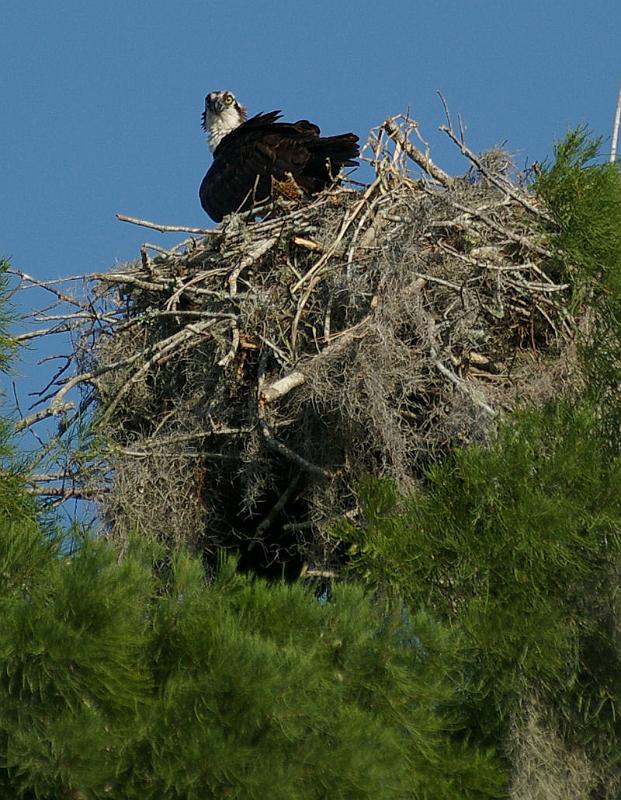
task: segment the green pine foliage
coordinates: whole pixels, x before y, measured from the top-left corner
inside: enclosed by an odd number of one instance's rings
[[[599,405],[603,423],[607,425],[610,442],[618,449],[621,445],[621,397],[618,390],[621,381],[621,163],[593,163],[599,153],[600,141],[591,139],[584,127],[571,132],[555,147],[555,159],[551,166],[545,166],[533,187],[551,213],[552,222],[547,228],[547,235],[556,252],[556,262],[549,267],[563,270],[574,287],[576,303],[582,307],[584,315],[584,330],[579,341],[588,394]]]
[[[544,166],[533,188],[546,205],[553,220],[549,232],[564,267],[569,269],[577,283],[588,284],[595,280],[606,291],[621,298],[621,170],[618,163],[593,163],[600,151],[601,140],[590,138],[588,130],[583,127],[569,132],[555,147],[555,158],[551,165]]]
[[[454,644],[447,630],[424,615],[411,616],[376,605],[358,586],[341,586],[322,604],[308,587],[268,583],[237,574],[234,562],[223,562],[217,578],[208,582],[200,561],[182,553],[174,559],[166,580],[154,577],[153,562],[138,549],[119,562],[108,543],[86,541],[70,556],[31,529],[30,549],[15,546],[16,530],[3,525],[0,600],[0,788],[11,798],[63,798],[77,791],[82,798],[158,799],[255,798],[499,798],[505,779],[491,752],[468,744],[456,694],[446,668],[454,659]]]
[[[492,446],[460,450],[429,470],[426,485],[407,498],[399,497],[390,482],[369,480],[361,486],[365,526],[343,525],[337,534],[350,542],[353,571],[374,587],[401,595],[411,608],[426,607],[435,619],[449,624],[464,646],[464,698],[474,736],[501,745],[512,716],[532,692],[548,701],[570,741],[589,747],[607,762],[621,754],[621,654],[617,645],[621,631],[617,586],[621,552],[621,459],[610,454],[597,417],[590,409],[558,406],[544,411],[523,411],[503,426]]]
[[[0,797],[15,800],[126,800],[317,799],[352,799],[481,800],[502,796],[507,778],[492,751],[469,743],[460,698],[449,667],[456,659],[456,644],[448,629],[423,614],[409,615],[402,606],[384,607],[355,585],[337,587],[320,601],[312,587],[268,583],[237,574],[235,562],[223,561],[216,577],[206,573],[200,560],[180,551],[173,557],[139,542],[122,556],[105,540],[93,541],[85,531],[62,535],[27,491],[9,444],[9,425],[1,423],[0,436]]]
[[[11,788],[11,796],[62,797],[73,787],[85,786],[102,791],[114,774],[122,738],[132,730],[137,707],[151,681],[141,656],[145,646],[144,604],[139,603],[150,583],[143,570],[130,561],[119,565],[109,547],[84,541],[82,548],[71,556],[63,556],[58,543],[52,544],[30,517],[28,547],[20,546],[22,533],[13,526],[3,526],[0,531],[2,584],[0,588],[0,613],[3,623],[0,632],[0,732],[4,783]]]

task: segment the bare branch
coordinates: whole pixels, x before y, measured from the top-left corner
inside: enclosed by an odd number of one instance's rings
[[[117,212],[116,216],[118,220],[124,222],[156,230],[160,232],[183,232],[204,235],[218,235],[219,231],[215,229],[209,229],[197,227],[166,225],[152,222],[145,220],[131,217]]]
[[[426,463],[449,446],[483,440],[499,409],[510,408],[526,385],[537,400],[543,397],[541,373],[556,369],[550,384],[556,394],[568,381],[559,364],[570,351],[578,322],[567,284],[547,269],[549,250],[534,197],[505,169],[506,161],[472,154],[458,125],[453,136],[464,158],[466,177],[476,166],[485,180],[453,178],[430,159],[430,150],[412,119],[395,115],[372,132],[362,158],[375,173],[371,183],[342,185],[294,207],[273,205],[259,223],[234,214],[215,230],[163,225],[120,215],[121,220],[161,231],[182,231],[191,237],[173,246],[143,245],[139,259],[108,271],[43,283],[16,271],[22,289],[43,287],[52,303],[28,316],[33,331],[19,335],[23,342],[62,332],[71,336],[71,348],[47,348],[57,372],[41,376],[40,409],[17,423],[37,439],[35,490],[49,489],[48,501],[98,496],[114,536],[128,536],[131,529],[177,542],[194,536],[192,544],[209,554],[218,546],[238,546],[241,528],[262,539],[268,558],[278,558],[270,536],[307,530],[299,539],[313,547],[308,560],[317,577],[327,577],[333,547],[325,526],[355,506],[355,475],[380,470],[407,489]],[[89,453],[80,450],[90,418],[99,424]],[[426,172],[423,180],[413,180],[407,168],[411,160]],[[59,425],[35,425],[57,414]]]
[[[50,406],[45,408],[34,414],[27,417],[24,417],[15,423],[14,430],[18,432],[30,427],[39,422],[52,416],[56,416],[64,414],[74,408],[74,402],[66,402],[68,403],[58,404],[54,407]]]
[[[401,129],[394,118],[387,118],[383,124],[384,129],[394,141],[398,143],[405,153],[429,175],[444,186],[451,187],[455,180],[445,172],[432,161],[428,154],[422,152],[408,140],[406,135]]]
[[[63,500],[74,499],[93,501],[100,501],[109,493],[109,489],[105,487],[100,487],[93,489],[77,486],[61,486],[57,487],[51,486],[26,485],[26,490],[31,494],[47,497],[56,497]]]
[[[486,177],[489,181],[505,194],[509,196],[529,211],[539,217],[544,219],[549,222],[552,222],[552,218],[542,209],[538,207],[526,196],[524,191],[519,191],[512,185],[510,181],[504,178],[500,178],[487,169],[475,153],[468,148],[462,136],[458,138],[452,129],[447,126],[440,126],[440,130],[446,134],[460,149],[461,153],[471,161],[480,173]]]
[[[267,516],[263,520],[256,528],[256,535],[259,539],[268,530],[285,507],[288,501],[289,501],[298,485],[300,478],[299,472],[292,479],[285,490],[274,505]]]
[[[141,379],[156,363],[160,365],[174,355],[185,349],[199,345],[206,333],[207,329],[213,325],[214,320],[207,320],[203,322],[190,323],[179,331],[162,342],[158,343],[152,356],[142,364],[140,368],[127,379],[112,401],[107,405],[99,423],[101,427],[105,426],[120,402],[130,389],[134,383]]]
[[[269,404],[283,397],[295,388],[301,385],[306,381],[306,377],[302,371],[295,371],[272,383],[269,387],[262,388],[260,399],[264,404]]]
[[[260,430],[268,447],[280,455],[292,461],[304,470],[310,472],[323,478],[330,478],[330,473],[318,466],[311,463],[292,450],[283,443],[274,437],[266,420],[264,404],[262,400],[264,381],[264,374],[266,359],[265,353],[263,353],[260,362],[257,383],[257,414]]]
[[[610,162],[614,163],[616,160],[620,125],[621,123],[621,87],[620,85],[617,101],[614,120],[611,143]]]

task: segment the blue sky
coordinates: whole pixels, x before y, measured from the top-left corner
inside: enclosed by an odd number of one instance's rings
[[[100,270],[136,257],[141,241],[172,243],[172,239],[116,221],[116,211],[169,224],[212,225],[198,204],[197,187],[211,160],[199,125],[204,95],[212,89],[230,88],[252,113],[281,108],[286,119],[308,117],[329,134],[353,130],[363,138],[388,115],[410,110],[432,144],[435,160],[450,171],[464,169],[453,147],[434,131],[444,118],[436,91],[443,92],[454,114],[461,113],[471,148],[478,150],[505,141],[521,164],[546,157],[568,127],[587,122],[594,132],[609,138],[621,71],[621,1],[584,3],[571,0],[437,0],[425,3],[388,1],[243,2],[100,0],[35,0],[3,4],[1,19],[0,120],[0,254],[39,279]],[[29,353],[16,371],[27,379],[34,370],[35,353]]]

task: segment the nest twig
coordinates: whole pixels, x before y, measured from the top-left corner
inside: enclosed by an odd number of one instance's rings
[[[42,397],[42,407],[18,423],[25,430],[54,415],[62,421],[61,439],[88,410],[97,434],[90,459],[71,471],[86,495],[100,488],[109,530],[124,537],[132,526],[176,541],[191,534],[200,548],[268,539],[270,530],[290,531],[317,560],[332,546],[321,532],[322,524],[355,509],[355,480],[364,472],[389,475],[404,484],[416,479],[429,459],[451,446],[484,440],[499,413],[523,399],[543,399],[576,380],[569,364],[575,327],[568,285],[545,268],[551,253],[540,223],[549,217],[520,177],[512,176],[509,157],[498,150],[477,156],[449,123],[442,128],[469,163],[464,177],[451,177],[412,141],[419,131],[413,119],[393,117],[373,132],[362,155],[375,170],[375,179],[361,191],[340,185],[301,206],[276,206],[259,222],[232,215],[216,230],[160,225],[119,215],[126,222],[195,234],[170,249],[144,244],[140,259],[109,273],[70,278],[86,282],[86,295],[47,283],[55,305],[34,316],[43,326],[25,338],[70,331],[74,342],[68,362]],[[423,171],[417,178],[408,172],[411,162]],[[36,280],[19,272],[24,286]],[[50,497],[59,483],[49,481]]]

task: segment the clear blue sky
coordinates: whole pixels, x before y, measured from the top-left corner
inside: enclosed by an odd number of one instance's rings
[[[444,119],[436,91],[442,90],[454,114],[460,113],[466,124],[469,144],[476,150],[506,141],[520,164],[549,156],[553,143],[571,126],[587,122],[595,133],[609,137],[621,70],[621,0],[587,3],[570,0],[430,0],[423,2],[320,0],[313,2],[243,2],[239,0],[103,0],[35,0],[4,3],[0,15],[1,54],[0,59],[0,253],[20,268],[42,278],[106,269],[117,262],[136,258],[141,241],[173,241],[115,220],[115,211],[170,224],[211,225],[199,206],[196,189],[211,160],[199,123],[205,94],[212,89],[230,88],[252,113],[281,107],[286,118],[308,117],[329,134],[353,130],[363,138],[388,115],[410,110],[432,143],[436,160],[450,171],[463,168],[453,148],[433,131]],[[25,376],[32,370],[27,358],[17,371]]]

